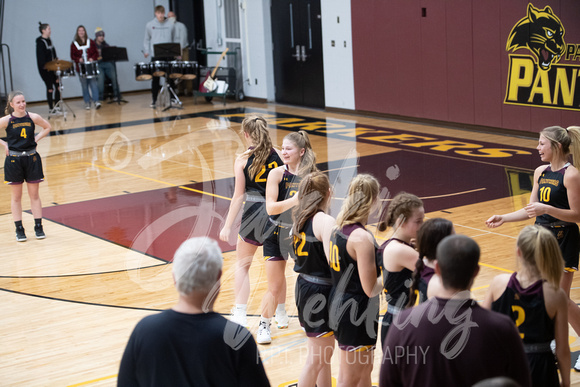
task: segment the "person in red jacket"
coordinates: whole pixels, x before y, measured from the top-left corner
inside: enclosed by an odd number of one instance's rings
[[[97,61],[99,56],[96,44],[94,41],[88,38],[85,27],[79,24],[73,41],[71,44],[71,59],[75,62],[76,70],[79,75],[86,110],[90,110],[91,106],[91,99],[94,103],[94,107],[98,110],[101,106],[97,80],[98,70]]]

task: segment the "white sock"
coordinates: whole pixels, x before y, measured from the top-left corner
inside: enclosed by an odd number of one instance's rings
[[[285,311],[285,303],[281,303],[283,304],[278,304],[276,310],[276,314],[280,313],[284,313]]]
[[[270,324],[270,320],[271,320],[270,318],[266,318],[262,316],[260,318],[260,323],[262,323],[262,322],[268,325]]]
[[[247,304],[235,304],[236,309],[244,312],[245,314],[247,309]]]

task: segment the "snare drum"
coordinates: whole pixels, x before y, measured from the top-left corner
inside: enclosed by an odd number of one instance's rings
[[[92,78],[97,77],[99,73],[98,66],[98,62],[82,62],[84,63],[79,63],[80,72],[80,76],[81,76],[88,79]]]
[[[151,72],[150,63],[141,62],[134,65],[135,73],[135,79],[138,81],[144,81],[151,80],[152,78]]]
[[[195,61],[183,61],[182,63],[181,61],[182,71],[182,79],[187,80],[192,80],[196,78],[197,76],[197,62]]]
[[[173,79],[181,78],[183,74],[182,69],[182,63],[184,62],[178,61],[173,61],[169,63],[169,77]]]
[[[169,63],[165,61],[155,61],[150,63],[152,75],[156,77],[160,77],[164,76],[168,73],[169,69]]]
[[[61,74],[62,79],[63,78],[67,78],[70,77],[75,76],[75,70],[74,66],[72,66],[66,70],[63,70]]]

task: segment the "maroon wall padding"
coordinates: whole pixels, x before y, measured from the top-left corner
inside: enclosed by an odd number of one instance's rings
[[[514,25],[527,14],[528,0],[471,0],[365,0],[363,7],[360,1],[351,0],[354,65],[355,106],[357,110],[466,124],[470,124],[538,133],[544,127],[554,125],[580,125],[580,113],[576,111],[504,104],[509,66],[509,54],[506,50],[507,38]],[[576,0],[533,1],[534,6],[541,9],[549,5],[562,22],[566,31],[564,39],[567,44],[580,44],[580,24],[576,20],[580,12],[580,3]],[[570,61],[562,59],[559,64],[580,64],[580,60]],[[529,50],[521,49],[514,53],[521,55],[530,55]],[[426,9],[426,18],[422,14],[422,8]]]
[[[447,47],[445,39],[440,38],[446,35],[445,20],[446,15],[445,11],[445,7],[428,7],[429,0],[426,0],[421,2],[421,7],[427,9],[427,17],[421,17],[421,43],[416,48],[420,53],[420,59],[422,71],[421,75],[423,100],[416,103],[422,103],[421,109],[417,113],[416,117],[432,117],[432,119],[440,120],[444,121],[448,119],[448,96],[446,92],[448,82],[447,67]]]

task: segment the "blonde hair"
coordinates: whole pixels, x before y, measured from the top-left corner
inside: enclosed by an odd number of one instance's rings
[[[558,288],[562,274],[564,270],[564,263],[561,251],[557,241],[553,234],[544,227],[537,225],[527,225],[520,233],[517,239],[517,246],[525,263],[540,274],[540,276],[553,286]]]
[[[272,151],[272,142],[269,134],[266,120],[263,117],[255,115],[250,115],[243,120],[241,129],[241,133],[247,133],[254,144],[254,149],[249,149],[242,154],[247,155],[248,159],[252,155],[254,155],[254,160],[248,170],[251,180],[256,175],[265,164]]]
[[[316,155],[312,148],[308,134],[303,130],[299,130],[301,131],[290,133],[283,138],[292,142],[300,149],[304,149],[305,151],[301,158],[301,159],[296,176],[304,176],[310,173],[318,170],[316,166]]]
[[[413,212],[416,208],[423,207],[423,201],[415,195],[405,192],[401,192],[392,199],[385,212],[383,219],[378,226],[379,231],[384,231],[389,227],[393,227],[400,217],[404,217],[404,221],[412,216]]]
[[[14,112],[14,110],[10,104],[13,100],[15,97],[20,95],[24,96],[23,92],[16,90],[15,91],[11,91],[9,94],[7,104],[5,108],[5,114],[8,115],[9,115]]]
[[[539,133],[551,142],[552,151],[565,157],[571,154],[572,158],[571,162],[576,166],[576,164],[580,164],[580,126],[572,126],[565,128],[558,126],[552,126],[544,129]],[[561,148],[557,146],[560,144]]]
[[[349,183],[348,196],[344,201],[341,210],[338,214],[336,224],[339,229],[346,225],[366,221],[371,211],[372,207],[378,196],[380,189],[380,185],[378,181],[374,176],[367,174],[359,174]]]
[[[323,209],[327,202],[330,185],[329,178],[323,172],[317,171],[306,176],[300,183],[298,191],[299,204],[293,208],[292,215],[294,225],[293,230],[293,235],[300,237],[300,232],[303,228],[306,220],[314,216],[319,209]]]

